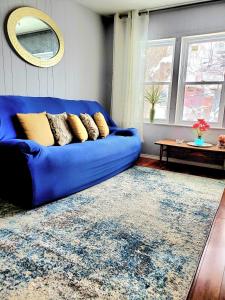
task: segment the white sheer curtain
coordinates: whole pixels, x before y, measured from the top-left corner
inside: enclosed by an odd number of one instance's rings
[[[137,127],[142,138],[143,134],[143,99],[144,85],[143,87],[144,79],[144,61],[145,45],[147,40],[148,32],[149,17],[147,13],[139,16],[137,9],[128,13],[128,18],[120,18],[118,13],[114,16],[114,38],[113,61],[113,71],[112,94],[112,102],[111,113],[113,118],[118,125],[122,127]]]

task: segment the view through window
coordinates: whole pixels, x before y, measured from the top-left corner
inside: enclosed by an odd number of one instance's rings
[[[175,39],[162,39],[164,40],[149,41],[147,45],[146,53],[145,76],[145,91],[151,91],[153,87],[157,87],[160,91],[160,98],[159,102],[155,106],[156,111],[155,114],[155,119],[162,122],[168,121],[169,115],[169,110],[172,80],[173,66]],[[150,103],[145,100],[144,103],[144,119],[149,120]]]
[[[225,65],[225,34],[219,34],[217,35],[205,35],[197,37],[189,37],[183,38],[182,45],[180,72],[179,88],[177,108],[177,123],[192,123],[199,118],[203,118],[217,126],[222,126],[224,110],[223,92]]]

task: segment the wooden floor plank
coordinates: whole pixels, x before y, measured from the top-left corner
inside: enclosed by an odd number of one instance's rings
[[[224,193],[217,213],[215,217],[211,231],[204,251],[195,277],[190,291],[187,300],[210,300],[219,299],[225,296],[221,294],[221,291],[224,290],[223,281],[225,266],[225,219],[220,216],[224,216],[225,205],[225,193]]]
[[[225,262],[225,250],[224,252],[225,244],[225,220],[216,221],[212,229],[210,238],[203,254],[202,259],[199,266],[199,270],[196,275],[191,289],[187,299],[198,300],[206,300],[219,299],[220,294],[220,290],[223,278]]]
[[[220,204],[214,219],[210,233],[197,270],[191,287],[186,300],[225,300],[225,191],[224,191]],[[212,170],[204,168],[200,168],[191,166],[187,166],[170,163],[167,167],[164,163],[161,167],[158,161],[147,158],[140,158],[136,165],[158,169],[164,169],[181,173],[185,173],[214,178],[225,178],[225,173],[218,170]]]
[[[221,285],[220,292],[219,300],[225,300],[225,271],[224,269],[223,277]]]

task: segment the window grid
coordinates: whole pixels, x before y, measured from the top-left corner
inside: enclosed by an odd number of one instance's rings
[[[171,38],[169,39],[165,39],[149,41],[147,45],[147,48],[151,47],[155,47],[172,46],[172,58],[170,76],[170,81],[149,81],[145,80],[144,85],[144,90],[146,87],[153,86],[160,86],[167,87],[168,89],[168,94],[166,111],[166,115],[164,119],[155,118],[155,123],[168,123],[169,121],[170,104],[172,88],[173,69],[174,61],[175,44],[176,40],[175,38]],[[147,115],[146,111],[145,110],[144,116],[145,116],[143,120],[148,121],[147,117],[145,115]]]
[[[187,72],[188,64],[188,58],[189,52],[191,45],[196,44],[202,45],[200,43],[214,42],[218,42],[225,41],[225,33],[216,34],[188,37],[182,38],[181,56],[179,72],[178,93],[176,111],[176,116],[175,123],[179,125],[179,124],[184,125],[184,124],[189,125],[193,123],[192,121],[184,120],[183,118],[185,95],[185,91],[187,86],[203,86],[201,87],[208,86],[217,86],[219,92],[220,98],[219,105],[218,120],[217,122],[213,121],[210,122],[213,127],[222,127],[223,124],[225,103],[224,90],[225,92],[224,85],[224,80],[218,80],[212,81],[208,80],[190,81],[186,81]]]

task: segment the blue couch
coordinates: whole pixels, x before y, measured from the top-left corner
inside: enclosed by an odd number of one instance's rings
[[[1,178],[0,197],[7,199],[21,206],[30,207],[35,207],[82,190],[101,182],[132,166],[139,156],[141,148],[141,141],[135,128],[125,129],[119,129],[107,113],[100,104],[94,101],[80,100],[82,101],[56,99],[58,98],[40,97],[0,96],[0,162]],[[92,114],[99,111],[103,113],[110,128],[110,134],[107,138],[94,141],[87,141],[83,143],[76,142],[63,146],[55,146],[45,147],[31,140],[26,140],[21,130],[16,117],[16,113],[23,113],[42,112],[45,111],[54,114],[65,112],[76,114],[84,112]]]

